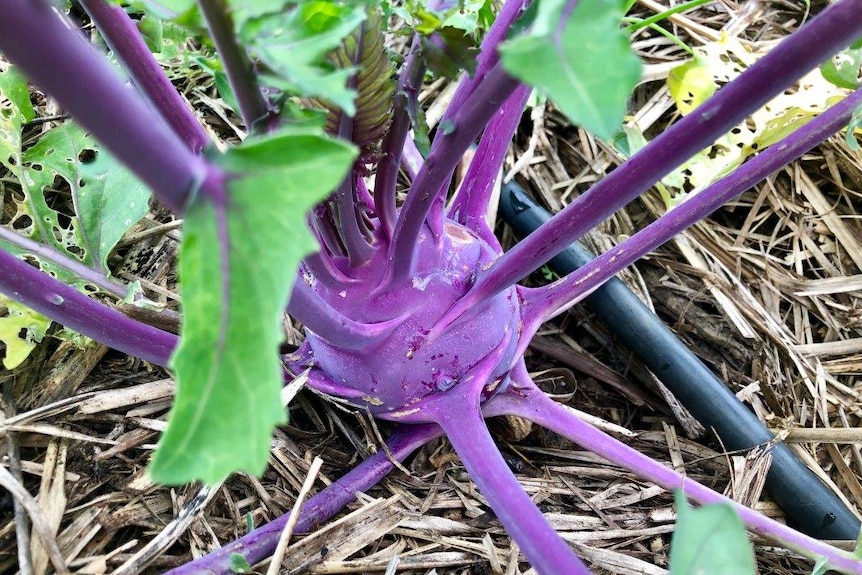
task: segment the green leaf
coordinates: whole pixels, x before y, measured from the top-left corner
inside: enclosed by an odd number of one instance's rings
[[[24,123],[33,117],[33,109],[29,99],[28,87],[25,79],[17,72],[15,68],[11,66],[4,71],[0,71],[0,163],[16,176],[20,176],[21,150],[21,130]]]
[[[820,66],[820,70],[823,76],[826,80],[839,87],[852,90],[857,88],[860,84],[860,76],[862,76],[862,48],[858,47],[852,47],[837,54]]]
[[[505,43],[500,48],[503,66],[513,76],[544,91],[548,96],[572,121],[604,139],[611,139],[616,132],[625,113],[629,96],[640,78],[641,63],[631,49],[628,39],[619,27],[624,5],[623,0],[580,0],[568,18],[565,14],[575,0],[541,0],[535,20],[528,34]]]
[[[239,553],[232,553],[229,557],[229,567],[232,573],[251,573],[252,568],[245,556]]]
[[[672,69],[667,78],[667,85],[671,96],[674,100],[680,112],[685,116],[709,98],[717,88],[713,75],[707,63],[703,58],[696,58]]]
[[[829,565],[827,559],[822,556],[816,563],[812,571],[812,575],[825,575],[829,570]]]
[[[149,468],[152,478],[159,483],[181,484],[198,478],[212,485],[238,469],[259,475],[265,469],[273,426],[286,420],[280,398],[283,376],[278,354],[285,308],[300,259],[317,248],[305,224],[306,211],[329,194],[342,179],[357,154],[351,146],[307,130],[286,130],[279,134],[247,141],[217,160],[229,174],[227,199],[220,203],[200,194],[186,209],[179,266],[183,300],[183,321],[180,344],[170,362],[178,383],[178,394],[166,429]]]
[[[355,92],[346,86],[351,70],[333,70],[331,64],[325,59],[327,54],[338,47],[341,43],[365,18],[364,6],[328,2],[321,0],[309,0],[290,10],[251,20],[241,28],[240,38],[260,60],[269,68],[272,74],[261,79],[277,88],[294,91],[298,96],[325,98],[352,116],[355,112],[354,102]]]
[[[6,345],[5,356],[3,360],[3,366],[10,371],[20,365],[43,338],[51,322],[48,318],[0,294],[0,311],[5,310],[5,314],[0,312],[0,340]]]
[[[854,151],[859,151],[860,147],[859,140],[857,132],[862,131],[862,106],[858,106],[854,111],[846,131],[845,140],[849,148]]]
[[[756,567],[753,549],[740,519],[732,507],[726,504],[718,504],[708,505],[695,509],[690,508],[682,491],[677,491],[675,497],[677,520],[671,542],[670,561],[670,575],[755,575]]]
[[[479,51],[472,36],[463,30],[452,27],[443,27],[436,31],[433,38],[422,38],[423,54],[430,70],[439,76],[455,79],[462,70],[466,70],[471,76],[475,70],[476,59]]]
[[[33,238],[81,260],[80,243],[73,222],[69,224],[61,223],[60,212],[48,205],[46,193],[54,193],[62,186],[66,186],[75,194],[82,179],[82,163],[79,159],[95,152],[96,146],[80,127],[71,122],[66,122],[44,134],[37,143],[22,153],[22,161],[25,168],[23,177],[19,177],[24,194],[29,215],[33,221]]]
[[[102,268],[103,272],[108,273],[107,258],[113,248],[128,230],[133,225],[145,216],[148,210],[149,190],[142,182],[104,151],[97,155],[96,161],[82,167],[83,180],[80,187],[75,190],[74,197],[79,224],[78,229],[81,239],[81,244],[86,250],[88,263]]]

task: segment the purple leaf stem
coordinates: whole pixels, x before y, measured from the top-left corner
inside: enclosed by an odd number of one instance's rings
[[[0,20],[0,50],[8,60],[17,65],[37,84],[51,95],[124,164],[148,185],[164,203],[176,212],[181,212],[190,194],[207,175],[208,166],[204,159],[192,152],[161,115],[152,108],[130,87],[126,84],[108,62],[57,9],[44,0],[6,0]]]
[[[783,545],[812,560],[826,559],[830,568],[844,573],[855,574],[862,573],[862,559],[798,532],[785,525],[768,518],[682,475],[676,471],[642,454],[583,421],[562,405],[554,401],[534,385],[522,364],[512,376],[514,382],[507,390],[486,402],[484,412],[486,417],[501,415],[513,415],[527,419],[559,434],[584,448],[633,473],[669,491],[682,490],[686,496],[700,504],[722,503],[731,505],[749,529],[762,536],[780,541]]]
[[[346,175],[344,179],[332,195],[337,213],[338,228],[342,242],[346,250],[351,268],[360,267],[373,256],[374,251],[360,226],[361,215],[357,202],[354,186],[354,179],[352,172]],[[346,114],[342,114],[338,134],[339,139],[351,142],[353,134],[353,119]]]
[[[418,34],[414,36],[410,51],[405,60],[404,68],[399,76],[396,87],[394,107],[390,127],[382,143],[382,157],[378,164],[375,182],[374,205],[385,238],[390,240],[396,221],[396,188],[399,168],[410,128],[410,119],[408,111],[411,102],[415,102],[424,76],[425,66],[420,56],[421,44]]]
[[[224,0],[198,0],[198,4],[223,65],[238,105],[240,114],[248,130],[254,130],[256,125],[265,129],[264,122],[270,115],[272,111],[260,88],[257,84],[252,64],[244,48],[238,43],[234,30],[233,19]]]
[[[301,276],[296,278],[288,306],[288,312],[310,330],[334,345],[350,350],[357,350],[373,348],[380,338],[388,336],[393,328],[404,320],[400,316],[392,320],[370,324],[362,323],[349,319],[324,301]]]
[[[67,327],[112,348],[147,361],[164,366],[177,343],[177,336],[132,319],[118,311],[99,302],[4,251],[0,249],[0,292],[34,310]]]
[[[402,462],[414,451],[426,443],[442,435],[442,430],[436,425],[425,424],[421,425],[401,425],[387,440],[388,452],[382,448],[339,479],[308,500],[302,508],[295,528],[295,532],[308,532],[318,524],[330,518],[356,499],[355,493],[366,491],[386,476],[394,467],[393,460]],[[230,556],[240,552],[251,565],[259,563],[273,554],[282,531],[290,516],[286,514],[279,518],[224,546],[205,556],[169,571],[165,575],[232,575]]]
[[[441,318],[441,324],[449,323],[469,309],[523,278],[549,260],[572,242],[649,188],[688,158],[711,144],[719,137],[815,66],[862,35],[862,0],[842,0],[831,6],[780,44],[736,79],[717,91],[715,95],[652,141],[636,154],[579,197],[556,216],[499,258],[491,268],[480,274],[473,289]]]
[[[418,148],[413,140],[409,138],[405,140],[402,152],[402,166],[411,182],[415,179],[425,160]]]
[[[341,291],[347,285],[356,282],[355,278],[350,278],[334,265],[331,258],[321,250],[303,258],[302,263],[310,274],[314,276],[314,280],[321,283],[325,289],[336,292]]]
[[[208,146],[211,142],[202,126],[195,116],[191,108],[172,84],[152,54],[135,23],[121,6],[109,4],[104,0],[80,0],[81,4],[95,24],[108,46],[119,59],[139,90],[143,93],[193,152],[199,152]]]
[[[128,295],[126,287],[106,277],[104,273],[68,256],[53,248],[18,234],[14,231],[4,226],[0,226],[0,239],[18,247],[42,260],[49,261],[73,273],[82,279],[106,292],[114,295],[121,299]]]
[[[519,86],[520,82],[510,76],[499,66],[492,70],[445,126],[441,125],[429,155],[420,169],[411,187],[406,201],[399,214],[388,255],[387,281],[384,285],[399,282],[412,275],[415,268],[416,247],[420,231],[432,207],[439,198],[440,192],[446,190],[457,164],[499,108]]]
[[[723,178],[672,209],[655,221],[618,245],[560,280],[542,288],[525,290],[524,314],[528,319],[524,328],[526,333],[582,300],[615,274],[752,187],[772,173],[798,158],[847,125],[855,109],[862,104],[862,88],[855,91],[843,100],[778,143],[771,146]]]
[[[500,43],[504,41],[512,26],[524,9],[530,4],[530,0],[505,0],[505,1],[484,38],[480,47],[476,68],[472,76],[464,78],[459,85],[441,121],[451,120],[475,90],[482,82],[487,74],[499,64],[499,55],[497,49]]]
[[[471,229],[493,245],[498,242],[485,222],[487,212],[507,151],[520,122],[523,111],[532,90],[529,86],[520,85],[490,122],[483,135],[456,197],[450,206],[448,216]]]
[[[450,402],[451,409],[441,414],[440,423],[453,447],[461,459],[471,478],[490,505],[509,535],[516,541],[534,569],[539,573],[581,575],[590,575],[590,571],[569,546],[550,525],[519,483],[500,453],[487,429],[478,406],[460,402]]]

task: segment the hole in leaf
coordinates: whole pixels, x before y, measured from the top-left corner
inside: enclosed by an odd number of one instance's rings
[[[28,228],[33,225],[33,220],[27,215],[23,215],[13,220],[12,225],[13,229],[18,230],[23,230]]]
[[[88,164],[94,162],[97,156],[96,151],[92,149],[84,149],[79,153],[77,158],[81,163]]]
[[[84,258],[85,252],[81,247],[74,245],[70,245],[66,248],[68,252],[80,258]]]
[[[41,172],[43,170],[43,166],[41,164],[37,163],[33,163],[30,167],[33,171],[37,172]]]

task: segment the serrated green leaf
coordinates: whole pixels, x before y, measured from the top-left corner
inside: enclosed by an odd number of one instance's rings
[[[707,100],[716,90],[717,86],[707,63],[702,58],[696,58],[672,69],[667,78],[667,84],[670,94],[681,114],[686,115]]]
[[[183,322],[180,344],[170,362],[178,381],[178,393],[169,421],[150,466],[151,477],[159,483],[178,485],[198,478],[212,484],[239,470],[260,474],[266,466],[273,426],[286,420],[280,400],[282,373],[278,352],[284,311],[300,259],[317,247],[305,224],[306,211],[329,194],[342,179],[355,157],[354,147],[309,131],[290,130],[247,142],[223,155],[218,161],[230,175],[226,203],[217,204],[206,196],[198,196],[186,210],[179,266],[183,300]]]
[[[6,345],[5,356],[3,360],[3,366],[10,370],[19,366],[29,355],[36,346],[43,338],[51,322],[48,318],[0,294],[0,310],[5,309],[5,314],[0,314],[0,340]]]
[[[79,226],[78,231],[87,255],[86,261],[91,265],[100,267],[108,275],[107,257],[116,244],[131,227],[147,214],[150,192],[146,185],[104,151],[98,154],[95,162],[85,165],[82,169],[83,180],[80,187],[74,190],[74,199]]]
[[[539,5],[535,20],[529,34],[504,43],[500,48],[503,66],[513,76],[544,91],[548,96],[572,121],[604,139],[611,139],[618,129],[625,113],[629,96],[640,78],[642,64],[630,47],[628,39],[619,27],[623,12],[624,2],[620,0],[579,0],[568,18],[564,14],[575,0],[543,0]]]
[[[677,521],[671,542],[670,561],[670,575],[755,575],[756,565],[752,546],[748,538],[743,524],[732,507],[726,504],[718,504],[708,505],[695,509],[690,508],[682,491],[677,491],[675,495],[675,506],[677,514]]]
[[[355,114],[348,118],[341,108],[330,103],[325,98],[310,100],[313,106],[326,110],[326,131],[331,134],[337,134],[344,128],[349,128],[350,140],[361,149],[357,163],[370,164],[377,160],[380,140],[385,136],[390,123],[395,87],[395,75],[385,46],[384,25],[382,17],[375,9],[369,8],[366,19],[355,31],[345,38],[337,49],[330,53],[329,58],[335,67],[346,70],[353,70],[351,84],[356,91]],[[343,124],[346,119],[350,124]]]

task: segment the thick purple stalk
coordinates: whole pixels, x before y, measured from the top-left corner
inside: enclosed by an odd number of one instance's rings
[[[0,225],[0,240],[4,240],[41,259],[55,264],[75,274],[82,279],[106,292],[111,293],[122,299],[126,296],[127,290],[124,286],[111,280],[102,272],[64,254],[53,248],[20,235],[6,227]]]
[[[165,366],[177,342],[177,336],[134,320],[114,309],[106,306],[10,254],[0,249],[0,292],[34,310],[69,328],[112,348],[156,364]]]
[[[251,61],[243,47],[239,44],[234,31],[233,21],[227,5],[223,0],[199,0],[197,1],[221,60],[238,105],[240,114],[248,130],[255,130],[255,125],[268,117],[272,111],[257,83]]]
[[[513,415],[527,419],[559,434],[588,450],[629,471],[669,491],[682,490],[687,497],[701,504],[724,503],[732,506],[749,529],[760,535],[779,541],[785,546],[814,561],[826,558],[830,568],[844,573],[855,574],[862,573],[862,558],[854,558],[851,553],[840,550],[766,517],[686,477],[624,444],[582,420],[539,390],[531,380],[522,365],[513,375],[513,384],[508,390],[486,402],[484,412],[486,416]]]
[[[308,500],[301,509],[299,519],[295,527],[295,532],[308,532],[318,524],[330,518],[356,499],[356,493],[365,491],[377,483],[395,467],[392,459],[400,462],[425,443],[442,435],[442,431],[437,425],[404,425],[397,429],[387,442],[389,452],[381,449],[336,481]],[[267,524],[205,556],[169,571],[165,575],[232,575],[230,556],[235,553],[241,553],[252,566],[271,556],[275,549],[282,531],[290,516],[286,514]]]
[[[552,219],[506,253],[488,270],[480,275],[472,291],[446,314],[442,323],[451,321],[473,306],[518,281],[549,260],[572,242],[649,188],[688,158],[706,147],[822,61],[849,44],[862,33],[862,0],[842,0],[825,10],[809,23],[783,41],[766,56],[752,66],[739,77],[719,90],[713,97],[652,141],[648,145],[578,198]]]
[[[81,4],[97,27],[109,47],[119,59],[139,90],[145,95],[171,126],[176,134],[181,138],[192,151],[199,152],[210,144],[210,139],[189,106],[172,84],[152,54],[134,22],[121,6],[108,4],[105,0],[79,0]]]
[[[8,60],[19,66],[37,84],[52,96],[125,165],[150,186],[159,198],[176,212],[181,212],[191,192],[206,177],[207,163],[192,152],[164,119],[121,79],[104,57],[57,10],[44,0],[6,0],[0,20],[0,50]]]
[[[399,76],[396,88],[393,114],[390,127],[382,143],[383,156],[378,164],[375,182],[374,205],[384,236],[387,240],[391,238],[396,220],[396,188],[399,167],[410,127],[409,108],[417,105],[417,96],[424,76],[425,68],[423,59],[420,57],[421,43],[418,36],[414,36],[410,51],[406,58],[404,68]]]
[[[481,84],[447,124],[440,127],[429,156],[425,161],[411,187],[406,201],[400,212],[389,250],[387,275],[390,282],[397,283],[412,275],[415,268],[418,236],[432,207],[438,199],[441,190],[445,190],[459,161],[499,108],[519,86],[520,82],[510,76],[500,67],[495,67]]]
[[[531,333],[547,320],[582,300],[618,272],[766,178],[769,174],[781,168],[804,154],[847,125],[855,109],[862,104],[862,88],[854,92],[846,98],[778,143],[763,151],[728,175],[670,211],[620,244],[558,281],[545,287],[524,291],[527,295],[524,303],[526,320],[525,333]]]
[[[439,422],[477,487],[488,502],[510,536],[516,541],[534,569],[539,573],[549,574],[590,575],[590,571],[569,546],[550,525],[519,483],[500,453],[488,431],[477,403],[448,402],[452,409],[440,414]]]
[[[451,120],[492,69],[496,67],[499,62],[498,46],[504,41],[512,26],[526,6],[530,5],[530,0],[506,0],[484,38],[480,47],[480,53],[477,59],[476,68],[472,76],[463,79],[459,85],[441,121]]]
[[[483,135],[456,197],[449,209],[448,216],[471,229],[493,245],[498,242],[485,222],[489,205],[509,146],[519,124],[525,106],[532,90],[529,86],[520,85],[490,122]]]

